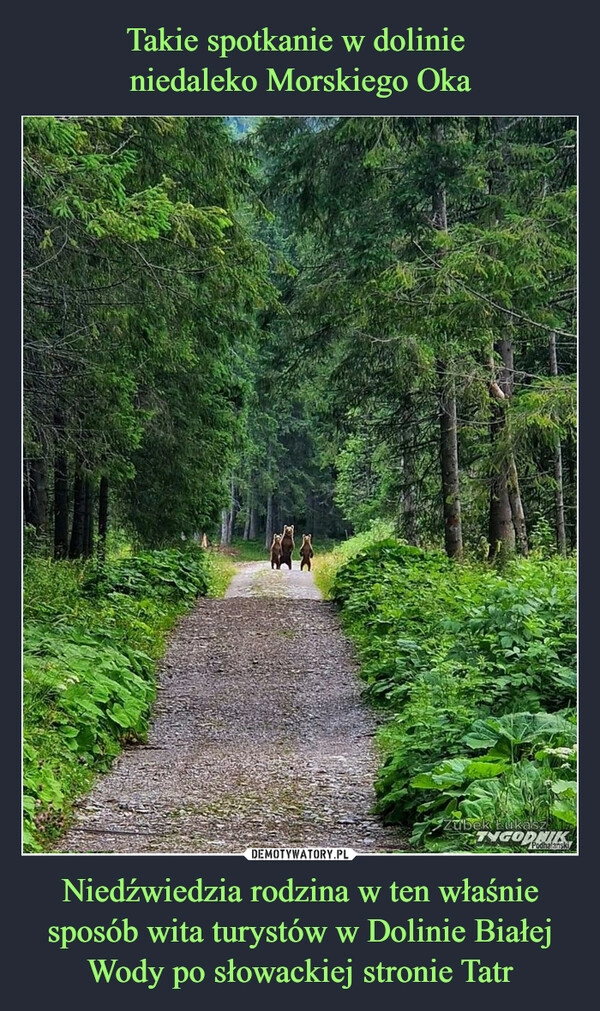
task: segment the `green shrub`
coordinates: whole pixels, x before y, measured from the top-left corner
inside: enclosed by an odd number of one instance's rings
[[[193,549],[189,550],[164,549],[139,554],[96,566],[94,571],[82,582],[83,593],[104,597],[114,593],[127,594],[140,598],[151,597],[177,601],[208,592],[209,578],[205,552]]]
[[[23,720],[24,732],[24,850],[39,851],[60,834],[68,820],[74,799],[89,787],[93,774],[108,768],[126,740],[144,740],[155,692],[155,665],[164,648],[166,635],[178,617],[200,595],[207,595],[223,578],[219,569],[203,550],[190,548],[142,553],[103,564],[64,562],[54,563],[40,557],[29,557],[25,564]]]
[[[325,598],[330,598],[336,574],[348,561],[371,544],[392,536],[393,532],[393,524],[387,521],[375,520],[370,523],[369,529],[333,546],[328,543],[319,546],[315,553],[313,568],[316,584]]]
[[[481,755],[465,755],[441,762],[428,772],[417,775],[410,784],[413,788],[426,791],[427,800],[420,804],[418,810],[422,817],[413,827],[412,841],[434,849],[438,848],[441,836],[446,847],[452,820],[460,824],[463,832],[466,825],[503,826],[534,822],[554,830],[576,825],[576,730],[572,714],[539,713],[512,713],[476,721],[460,742]],[[462,848],[473,848],[474,836],[462,835],[460,842]]]
[[[449,817],[470,818],[475,796],[481,809],[487,796],[488,816],[514,818],[516,810],[574,824],[574,751],[566,761],[569,774],[556,770],[552,749],[572,747],[576,680],[576,572],[573,560],[515,560],[500,572],[486,565],[450,562],[441,552],[427,551],[387,538],[362,550],[336,571],[331,593],[340,608],[342,624],[356,645],[367,696],[391,714],[378,737],[383,761],[376,780],[377,809],[386,820],[414,825],[413,843],[428,846]],[[517,749],[509,756],[498,757],[499,741],[478,761],[465,755],[465,744],[473,748],[472,729],[476,721],[512,719],[526,708],[529,719],[542,721],[548,733],[534,754]],[[556,733],[557,714],[567,712],[569,732]],[[501,807],[510,782],[512,800]],[[522,788],[523,808],[515,799]]]

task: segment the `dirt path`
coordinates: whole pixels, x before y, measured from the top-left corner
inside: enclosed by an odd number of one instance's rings
[[[129,746],[79,807],[76,822],[54,850],[63,853],[241,853],[248,847],[295,846],[346,846],[363,853],[392,852],[408,848],[399,830],[382,826],[370,812],[374,798],[372,784],[377,761],[373,752],[374,716],[359,697],[359,684],[350,647],[340,630],[332,605],[321,600],[311,573],[299,571],[297,560],[293,570],[272,571],[268,563],[241,564],[224,599],[201,600],[175,630],[159,671],[160,682],[154,720],[147,745]]]

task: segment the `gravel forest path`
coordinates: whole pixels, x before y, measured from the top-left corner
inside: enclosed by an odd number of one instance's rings
[[[78,807],[76,821],[53,850],[62,853],[206,853],[239,854],[249,847],[349,847],[360,853],[398,852],[409,848],[401,829],[383,826],[372,813],[376,759],[372,745],[377,719],[360,697],[358,676],[350,645],[340,629],[333,605],[322,600],[311,573],[300,571],[296,560],[293,569],[271,570],[269,563],[241,563],[224,599],[201,599],[175,629],[159,669],[159,689],[147,745],[129,746]]]

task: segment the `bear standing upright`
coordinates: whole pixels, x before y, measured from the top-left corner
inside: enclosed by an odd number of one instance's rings
[[[311,540],[312,534],[304,534],[302,544],[300,549],[301,563],[300,567],[302,571],[305,565],[307,566],[309,573],[311,569],[311,560],[314,556]]]
[[[281,546],[282,536],[274,533],[271,548],[270,560],[271,558],[271,568],[281,569],[281,564],[282,549]]]
[[[290,570],[292,569],[292,553],[295,547],[294,536],[294,525],[285,525],[281,539],[281,564],[287,564]]]

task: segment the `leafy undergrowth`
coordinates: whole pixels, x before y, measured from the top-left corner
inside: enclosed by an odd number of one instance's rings
[[[501,572],[485,566],[452,563],[441,553],[413,548],[388,538],[365,549],[335,571],[331,595],[340,607],[343,626],[356,644],[368,697],[390,713],[379,736],[384,761],[377,780],[378,810],[387,821],[411,825],[414,847],[442,851],[521,850],[518,840],[489,844],[477,839],[476,830],[538,826],[549,831],[573,830],[576,824],[576,572],[574,560],[515,560]]]
[[[42,852],[61,834],[69,820],[74,800],[89,788],[94,775],[107,769],[126,741],[144,740],[156,688],[155,671],[157,659],[163,654],[168,631],[199,595],[221,596],[231,575],[227,563],[197,548],[146,552],[105,562],[101,569],[96,563],[54,562],[34,556],[26,559],[24,577],[24,673],[23,694],[24,820],[23,847],[25,852]]]
[[[391,538],[393,531],[393,523],[381,520],[374,520],[367,531],[362,532],[346,540],[331,546],[326,545],[315,551],[315,556],[313,564],[315,583],[325,598],[331,598],[336,574],[341,567],[369,546],[386,538]]]

